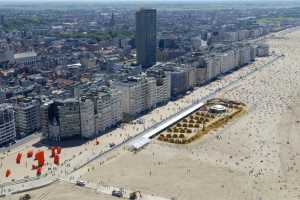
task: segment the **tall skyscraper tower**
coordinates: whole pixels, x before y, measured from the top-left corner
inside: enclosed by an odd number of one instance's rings
[[[147,68],[153,66],[156,62],[156,33],[157,29],[156,20],[156,10],[154,9],[140,9],[140,10],[136,12],[136,42],[137,56],[137,60],[138,64],[142,65],[142,67]]]
[[[3,15],[1,15],[0,18],[0,25],[4,25],[5,20]]]
[[[114,13],[112,13],[111,18],[109,24],[111,28],[115,25],[115,22]]]

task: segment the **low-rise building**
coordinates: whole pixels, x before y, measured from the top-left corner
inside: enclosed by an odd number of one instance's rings
[[[31,52],[27,52],[14,54],[13,58],[17,65],[18,64],[31,65],[36,64],[37,60],[37,54],[33,51],[29,51]]]

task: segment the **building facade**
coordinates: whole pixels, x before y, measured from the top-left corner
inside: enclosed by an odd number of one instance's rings
[[[0,104],[0,145],[2,145],[10,142],[15,140],[16,138],[15,119],[14,113],[13,106],[9,104]]]
[[[50,135],[50,130],[49,126],[51,126],[50,121],[50,106],[53,105],[54,102],[52,101],[46,101],[48,102],[43,102],[40,108],[41,124],[41,130],[44,138],[50,138],[51,134]]]
[[[5,91],[3,91],[0,87],[0,105],[2,102],[3,104],[6,98],[6,96]]]
[[[92,99],[87,96],[82,96],[80,99],[80,114],[81,132],[81,136],[85,138],[93,138],[95,135],[96,130],[95,113],[95,108],[93,99]]]
[[[138,64],[142,65],[142,67],[147,68],[153,66],[156,62],[156,42],[157,44],[156,37],[157,26],[156,19],[156,10],[154,9],[142,9],[136,12],[136,42],[137,56],[137,60]]]
[[[270,52],[269,54],[270,49],[269,51],[270,47],[266,44],[259,44],[256,49],[256,54],[258,57],[262,57],[269,56]]]
[[[122,99],[121,92],[115,89],[107,88],[103,88],[98,92],[96,100],[96,111],[95,115],[96,131],[97,134],[105,132],[108,129],[116,125],[121,122],[123,118],[122,103]]]
[[[31,99],[23,99],[22,101],[17,103],[14,107],[15,111],[16,111],[15,115],[16,123],[16,129],[18,134],[22,136],[25,136],[34,132],[35,131],[39,130],[41,126],[40,109],[40,104],[37,100]]]
[[[27,52],[14,54],[14,60],[16,63],[17,64],[29,65],[33,65],[37,63],[37,54],[35,52],[31,51],[32,52]]]
[[[71,99],[58,100],[55,102],[57,105],[58,115],[59,135],[60,138],[66,138],[76,136],[80,136],[81,132],[80,113],[79,101],[76,99],[69,98]]]
[[[41,122],[42,126],[43,136],[48,139],[59,141],[63,139],[81,135],[81,130],[80,111],[79,100],[72,98],[66,99],[61,99],[44,103],[41,107]]]
[[[161,70],[150,70],[152,71],[148,71],[147,74],[149,77],[153,77],[155,79],[156,83],[155,88],[156,86],[156,104],[159,105],[163,104],[169,101],[171,97],[171,78],[170,74],[168,74]]]
[[[147,77],[143,76],[135,77],[131,76],[133,77],[128,77],[126,80],[116,83],[116,87],[121,91],[122,91],[122,109],[125,116],[126,117],[132,117],[145,111],[154,108],[156,105],[157,100],[156,97],[156,81],[155,79],[151,77]]]

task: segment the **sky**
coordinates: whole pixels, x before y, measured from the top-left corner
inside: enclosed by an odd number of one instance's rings
[[[151,3],[151,2],[155,3],[159,2],[168,3],[176,2],[177,3],[198,3],[196,2],[203,3],[222,3],[235,2],[241,4],[244,2],[247,3],[256,3],[261,4],[273,2],[277,2],[281,4],[285,4],[285,3],[290,4],[292,5],[295,1],[296,5],[300,3],[300,0],[0,0],[1,3],[9,4],[30,2],[37,2],[41,4],[41,3],[46,2],[78,2],[82,3],[87,2],[97,2],[102,3],[100,2],[107,3],[116,3],[120,2],[125,3]]]
[[[0,0],[0,1],[7,2],[17,2],[32,1],[36,1],[40,2],[47,1],[69,1],[92,2],[90,1],[99,2],[114,2],[118,1],[131,2],[151,2],[156,1],[173,2],[210,2],[208,3],[217,2],[230,2],[234,1],[243,2],[271,2],[278,1],[283,2],[287,1],[292,2],[292,1],[296,2],[300,2],[300,0],[261,0]]]

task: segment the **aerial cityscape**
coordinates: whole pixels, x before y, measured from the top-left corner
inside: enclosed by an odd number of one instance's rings
[[[75,200],[111,200],[118,199],[143,200],[300,200],[300,1],[207,1],[155,0],[77,1],[50,0],[45,2],[37,1],[0,1],[0,200]]]

